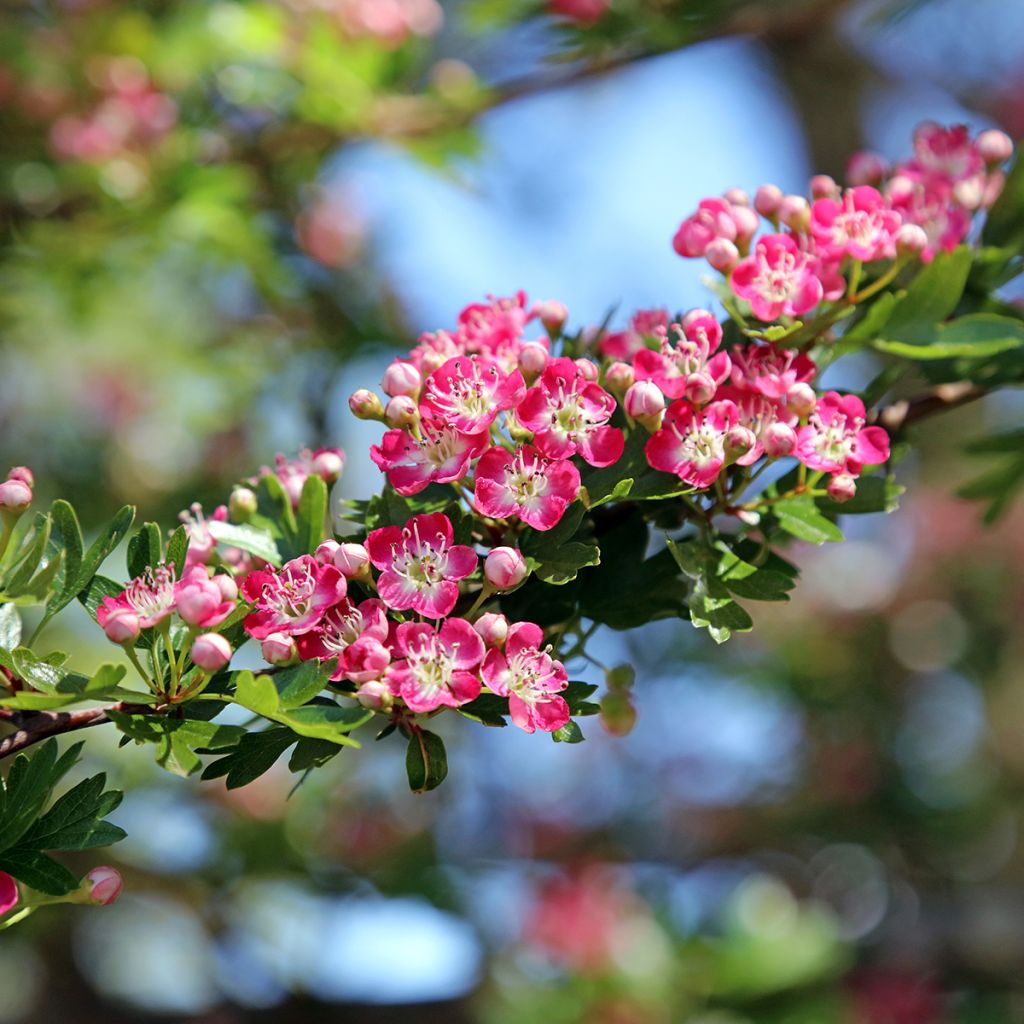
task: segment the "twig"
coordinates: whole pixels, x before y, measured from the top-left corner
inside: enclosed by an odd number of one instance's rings
[[[19,726],[18,730],[0,741],[0,759],[9,756],[49,737],[101,724],[110,720],[107,713],[111,711],[127,713],[152,713],[152,706],[120,702],[104,707],[65,712],[41,711],[16,712],[8,717]]]
[[[936,414],[950,410],[977,400],[991,394],[990,390],[968,381],[961,381],[939,385],[919,395],[870,411],[868,415],[868,423],[880,425],[891,433],[896,433],[911,424]]]

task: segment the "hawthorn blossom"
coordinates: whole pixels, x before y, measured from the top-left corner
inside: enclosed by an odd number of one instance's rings
[[[493,362],[484,358],[472,356],[458,356],[449,360],[431,374],[425,384],[420,404],[427,416],[445,423],[463,433],[472,434],[487,430],[499,412],[519,405],[527,391],[522,375],[518,369],[506,374]]]
[[[280,453],[275,456],[275,468],[261,467],[259,477],[273,475],[277,476],[290,500],[294,509],[298,508],[303,488],[309,476],[318,475],[329,485],[335,483],[341,475],[344,466],[345,456],[341,449],[333,448],[320,448],[314,451],[303,447],[295,458],[289,458]]]
[[[388,607],[398,611],[410,609],[430,618],[440,618],[449,614],[458,600],[459,592],[458,581],[471,575],[477,569],[478,557],[470,546],[453,544],[453,531],[450,519],[441,512],[413,516],[403,528],[391,526],[370,531],[365,544],[373,565],[382,572],[377,582],[379,596]]]
[[[673,239],[673,247],[678,254],[685,258],[702,257],[708,245],[717,238],[723,238],[729,241],[735,241],[738,233],[732,205],[725,198],[711,197],[700,201],[697,211],[682,221]]]
[[[658,339],[668,327],[670,317],[667,310],[662,307],[637,311],[633,316],[627,329],[623,331],[605,334],[598,345],[598,350],[601,355],[614,359],[631,360],[635,354],[647,347],[647,339]]]
[[[727,460],[726,441],[728,432],[738,424],[738,411],[734,402],[726,400],[714,402],[699,411],[686,400],[678,400],[667,409],[662,427],[647,441],[645,449],[648,461],[653,468],[674,474],[687,483],[698,488],[705,488],[714,483]]]
[[[420,492],[433,482],[448,483],[459,480],[466,476],[471,462],[487,446],[488,430],[472,434],[464,433],[453,426],[436,421],[422,420],[420,426],[420,437],[416,437],[404,430],[396,429],[386,432],[379,445],[370,446],[370,458],[386,475],[391,486],[401,495],[408,496]]]
[[[842,396],[832,390],[821,397],[807,424],[797,431],[797,446],[794,453],[798,460],[814,470],[857,477],[864,465],[878,465],[888,460],[890,451],[888,434],[882,427],[866,425],[866,414],[863,402],[855,395]]]
[[[242,585],[242,595],[256,608],[245,619],[245,629],[254,639],[263,640],[275,632],[298,636],[318,626],[329,609],[345,597],[347,584],[341,572],[332,565],[322,565],[313,556],[303,555],[288,562],[279,570],[261,570],[249,573]]]
[[[502,447],[492,447],[482,455],[475,470],[474,506],[483,515],[499,519],[506,519],[515,516],[537,530],[549,530],[559,522],[567,507],[579,494],[581,483],[579,469],[569,460],[553,460],[545,457],[533,445],[521,445],[512,453]]]
[[[387,679],[394,692],[402,698],[411,711],[418,713],[430,712],[442,706],[457,707],[475,699],[481,691],[481,682],[475,671],[484,657],[484,642],[468,621],[460,618],[446,619],[438,632],[431,624],[407,622],[397,626],[395,646],[401,658],[387,667]]]
[[[799,419],[784,406],[754,390],[745,390],[732,386],[720,389],[717,398],[730,401],[736,406],[738,426],[749,430],[754,440],[749,449],[735,460],[738,465],[749,466],[766,454],[771,458],[790,453],[796,445],[795,427]]]
[[[806,355],[795,350],[781,349],[773,343],[754,342],[748,345],[734,347],[731,360],[731,382],[738,388],[760,394],[774,401],[783,402],[796,385],[808,383],[814,379],[817,369],[813,361]]]
[[[12,876],[6,872],[0,871],[0,916],[4,915],[16,906],[19,900],[19,892],[17,884]]]
[[[383,646],[388,637],[389,627],[384,604],[378,599],[368,599],[355,606],[347,597],[327,612],[317,627],[298,638],[297,647],[302,660],[338,658],[338,665],[331,678],[334,682],[347,677],[356,683],[380,677],[390,660],[390,655]],[[374,641],[387,655],[382,666],[369,677],[361,678],[366,672],[366,645],[357,653],[356,661],[348,656],[359,640]],[[359,660],[360,652],[364,657]]]
[[[208,564],[216,549],[217,543],[209,527],[209,521],[224,522],[228,520],[229,509],[223,505],[218,506],[210,517],[205,517],[201,503],[195,502],[186,510],[179,513],[179,520],[185,528],[188,539],[185,564],[186,571],[196,566]]]
[[[782,315],[798,316],[817,305],[823,295],[822,283],[812,271],[808,254],[802,250],[791,235],[774,234],[764,236],[758,240],[753,253],[739,262],[730,276],[730,284],[735,294],[749,301],[755,316],[765,322],[774,321]]]
[[[984,160],[971,138],[968,126],[964,124],[945,126],[932,122],[924,122],[916,127],[913,133],[914,160],[911,165],[924,172],[942,177],[954,182],[965,180],[984,172]]]
[[[971,226],[971,214],[956,202],[952,185],[946,180],[932,176],[922,176],[905,169],[889,181],[886,192],[894,208],[906,223],[919,225],[924,231],[929,245],[920,254],[922,262],[930,263],[937,251],[951,252],[966,236]]]
[[[717,351],[722,338],[722,330],[715,317],[705,311],[695,311],[697,315],[685,317],[683,325],[674,324],[670,329],[674,340],[663,337],[658,351],[645,349],[634,355],[633,366],[636,380],[652,380],[668,399],[684,397],[699,404],[705,403],[714,398],[717,387],[729,376],[731,365],[729,354]]]
[[[567,458],[577,453],[592,466],[607,466],[617,461],[624,449],[624,438],[621,430],[607,425],[616,405],[615,399],[597,384],[587,380],[576,363],[566,357],[550,361],[538,383],[529,389],[516,411],[518,421],[535,435],[534,442],[541,453],[551,458]]]
[[[508,697],[510,715],[515,725],[529,733],[539,730],[554,733],[569,721],[569,708],[564,698],[557,694],[568,686],[568,677],[563,664],[550,656],[550,647],[543,649],[543,630],[533,622],[518,622],[509,627],[503,652],[494,648],[488,652],[482,666],[483,680],[493,692]]]
[[[876,188],[865,185],[845,190],[840,200],[830,197],[817,199],[812,206],[811,231],[816,243],[817,250],[832,260],[839,260],[845,255],[864,262],[880,259],[891,259],[895,252],[895,236],[903,220]]]
[[[177,602],[174,567],[161,563],[155,567],[148,568],[142,575],[133,579],[117,597],[105,597],[97,610],[97,620],[100,627],[105,627],[108,617],[115,613],[122,614],[119,610],[123,609],[137,616],[139,627],[143,629],[151,628],[165,619],[174,611]]]
[[[187,625],[205,629],[212,629],[224,622],[236,607],[236,601],[230,598],[209,575],[205,566],[198,565],[187,570],[175,588],[175,602],[178,614]],[[237,587],[235,593],[237,598]]]

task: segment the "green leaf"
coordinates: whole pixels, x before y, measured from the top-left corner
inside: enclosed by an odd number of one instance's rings
[[[188,532],[183,524],[178,526],[169,539],[165,559],[166,563],[173,567],[175,578],[180,579],[184,572],[189,542]]]
[[[275,539],[269,532],[250,525],[240,525],[211,520],[207,524],[211,534],[218,543],[243,550],[275,566],[282,565],[282,557]]]
[[[744,559],[723,544],[721,547],[722,557],[718,567],[718,575],[730,592],[742,598],[765,601],[789,601],[789,592],[796,585],[793,577],[783,572],[754,565]]]
[[[60,797],[44,815],[38,819],[18,844],[18,848],[71,851],[110,845],[124,838],[126,834],[122,829],[101,819],[120,804],[122,794],[112,791],[105,794],[106,775],[101,773],[82,781]]]
[[[22,633],[22,625],[19,613],[13,604],[0,604],[0,649],[11,651],[19,644]]]
[[[204,780],[226,777],[227,789],[241,788],[263,775],[298,738],[289,728],[273,727],[260,732],[249,732],[242,736],[235,748],[227,755],[207,765],[201,776]]]
[[[816,544],[843,540],[843,535],[838,526],[824,515],[809,496],[803,495],[777,502],[772,507],[772,512],[777,518],[782,529],[799,539]]]
[[[36,515],[29,535],[31,539],[18,559],[4,583],[4,590],[6,594],[16,598],[22,592],[41,565],[50,538],[51,524],[50,518],[40,513]]]
[[[935,360],[955,358],[985,358],[1024,346],[1024,322],[1014,318],[988,313],[979,313],[962,317],[947,324],[936,327],[929,338],[912,344],[899,341],[877,340],[872,344],[877,350],[906,358],[921,360]]]
[[[416,793],[426,792],[439,786],[447,776],[448,768],[445,746],[441,738],[432,732],[418,728],[410,735],[406,756],[406,771],[411,790]]]
[[[29,887],[45,894],[60,896],[74,891],[79,885],[78,879],[66,868],[53,859],[38,851],[23,850],[0,852],[0,870],[6,871]]]
[[[128,544],[127,555],[127,564],[129,577],[133,579],[143,575],[148,569],[156,567],[162,560],[163,555],[161,530],[157,524],[152,522],[146,522],[131,539]]]
[[[599,704],[587,700],[599,689],[596,685],[578,681],[570,681],[567,687],[560,694],[565,700],[573,717],[593,715],[599,713]]]
[[[289,760],[288,767],[292,773],[301,773],[322,766],[339,754],[343,748],[329,741],[307,738],[300,738]]]
[[[71,601],[76,595],[75,589],[81,573],[84,551],[84,541],[76,513],[68,502],[59,499],[52,504],[51,517],[64,552],[63,575],[60,586],[50,599],[45,609],[44,624]]]
[[[1015,248],[1019,248],[1024,236],[1024,162],[1018,154],[997,201],[988,212],[982,234],[982,242],[986,245]]]
[[[465,717],[489,727],[505,727],[507,723],[504,716],[509,715],[508,698],[493,694],[482,694],[474,700],[460,706],[457,711]]]
[[[971,265],[972,253],[968,246],[961,246],[950,253],[938,253],[933,261],[918,274],[893,308],[885,324],[884,332],[887,339],[912,344],[927,344],[937,323],[944,321],[954,312],[964,291]]]
[[[18,754],[4,785],[0,782],[0,851],[16,844],[40,813],[55,785],[77,760],[82,744],[75,744],[59,757],[55,739],[49,739],[39,746],[32,755]]]
[[[564,743],[574,744],[583,742],[585,738],[579,725],[574,721],[570,720],[566,725],[551,734],[553,742]]]
[[[324,538],[327,513],[328,493],[326,484],[322,478],[314,474],[306,479],[301,494],[297,517],[297,541],[302,553],[313,554]]]
[[[849,502],[837,503],[826,497],[816,498],[816,506],[828,515],[853,515],[895,511],[899,506],[899,498],[904,492],[906,488],[898,484],[893,477],[886,476],[862,476],[857,481],[856,495]]]
[[[138,742],[156,744],[155,758],[158,764],[174,774],[188,776],[203,766],[198,753],[226,749],[237,745],[246,731],[240,726],[220,725],[208,721],[175,718],[159,715],[140,715],[108,711],[108,716],[123,733]]]
[[[118,545],[130,529],[135,516],[135,509],[131,506],[123,506],[90,547],[82,559],[79,575],[72,588],[76,597],[89,585],[102,563]]]
[[[523,535],[519,548],[527,559],[532,571],[544,582],[557,585],[565,584],[575,579],[580,569],[600,563],[600,550],[590,535],[590,523],[581,526],[586,511],[581,502],[574,502],[566,511],[559,523],[549,531],[527,530]]]

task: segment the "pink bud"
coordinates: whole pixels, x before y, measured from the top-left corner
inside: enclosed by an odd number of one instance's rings
[[[232,491],[229,501],[230,514],[233,521],[241,523],[248,523],[256,513],[258,508],[258,500],[254,491],[247,487],[237,487]]]
[[[623,394],[633,384],[635,377],[633,368],[628,363],[617,361],[610,364],[605,372],[605,383],[607,387],[618,394]]]
[[[362,684],[378,679],[384,674],[391,661],[391,651],[378,640],[372,637],[362,636],[345,649],[345,676],[351,681]]]
[[[34,488],[34,476],[32,472],[28,467],[22,466],[16,466],[11,469],[7,476],[7,480],[19,480],[31,489]]]
[[[32,489],[19,479],[8,479],[0,484],[0,509],[19,514],[25,511],[31,504],[33,496]]]
[[[335,483],[341,476],[344,467],[345,455],[340,449],[320,449],[315,453],[312,464],[313,472],[319,476],[329,485]]]
[[[793,194],[784,196],[779,208],[779,219],[787,226],[796,232],[803,232],[809,227],[811,211],[809,203],[805,197]]]
[[[981,205],[985,188],[985,177],[981,175],[975,175],[967,179],[957,182],[953,188],[953,197],[958,204],[968,210],[976,210]]]
[[[557,300],[546,300],[536,302],[533,307],[533,311],[540,319],[546,330],[553,333],[561,330],[569,315],[566,306]]]
[[[351,542],[346,542],[339,545],[334,555],[334,564],[347,579],[355,579],[363,573],[369,564],[369,555],[364,545]]]
[[[485,613],[478,618],[474,624],[474,628],[484,641],[488,648],[500,648],[504,644],[507,637],[509,623],[505,616],[499,613]]]
[[[582,357],[575,359],[575,364],[584,378],[589,382],[597,382],[599,375],[599,368],[592,360]]]
[[[89,871],[83,880],[83,888],[86,888],[90,902],[96,905],[109,905],[115,902],[121,893],[123,885],[123,878],[116,869],[110,866],[98,866]]]
[[[713,378],[705,372],[696,372],[687,376],[684,386],[683,396],[695,405],[704,405],[713,399],[717,391],[717,384]]]
[[[490,551],[486,557],[484,567],[484,576],[488,583],[497,590],[507,590],[517,586],[525,579],[529,571],[524,557],[518,550],[510,547],[497,547]]]
[[[913,199],[916,188],[916,182],[911,178],[902,174],[898,174],[890,178],[885,187],[885,194],[892,202],[899,202]]]
[[[408,396],[397,396],[389,400],[384,413],[384,419],[388,426],[394,428],[404,428],[416,423],[419,417],[416,401]]]
[[[219,634],[213,633],[203,633],[194,640],[191,650],[191,657],[194,664],[204,671],[211,674],[217,672],[223,668],[230,662],[233,652],[231,645],[226,638]]]
[[[288,633],[276,632],[268,635],[261,643],[261,652],[264,660],[272,665],[280,667],[288,666],[296,661],[298,656],[297,648],[293,638]]]
[[[363,420],[382,420],[384,413],[383,407],[379,396],[367,389],[358,389],[349,397],[349,408],[356,417]]]
[[[103,626],[104,631],[108,639],[114,643],[121,645],[133,642],[139,635],[141,627],[138,615],[129,608],[115,608],[108,614]]]
[[[698,307],[688,310],[682,319],[681,324],[685,332],[699,321],[706,320],[715,320],[714,315],[709,310]]]
[[[808,383],[796,383],[789,390],[786,396],[786,402],[787,408],[800,418],[809,416],[817,404],[817,397],[813,388]]]
[[[750,198],[747,192],[740,188],[736,187],[732,187],[723,193],[723,198],[733,206],[746,207],[750,207]]]
[[[824,174],[819,174],[812,177],[810,181],[810,190],[814,199],[831,198],[837,197],[840,193],[840,189],[836,182],[831,176]]]
[[[896,252],[903,255],[918,255],[928,248],[929,240],[925,231],[921,226],[914,224],[904,224],[898,230],[895,237]]]
[[[17,905],[20,897],[17,885],[13,877],[6,872],[0,871],[0,915],[5,914]]]
[[[420,360],[421,365],[420,367],[422,376],[428,376],[445,363],[447,357],[441,352],[435,349],[427,349],[422,354]]]
[[[757,213],[748,206],[733,206],[731,216],[736,226],[736,242],[741,245],[749,241],[760,227],[760,219]],[[704,255],[711,262],[707,248]],[[716,239],[720,241],[725,239]]]
[[[978,152],[986,163],[991,165],[1000,164],[1010,159],[1014,150],[1013,142],[1007,134],[997,129],[989,129],[979,133],[975,144]]]
[[[317,548],[315,552],[315,558],[322,565],[333,564],[335,556],[340,546],[338,542],[332,539],[329,539],[322,542]]]
[[[239,591],[237,584],[231,575],[225,573],[221,573],[212,577],[212,581],[217,587],[220,592],[223,601],[233,602],[237,600]]]
[[[787,424],[780,422],[774,422],[763,433],[762,438],[765,454],[770,458],[781,458],[789,456],[795,449],[797,442],[797,438],[795,430]]]
[[[394,697],[388,684],[381,680],[370,680],[360,686],[355,696],[359,703],[365,708],[376,711],[390,711],[393,705]]]
[[[712,268],[724,274],[728,274],[738,263],[740,256],[739,251],[734,243],[726,239],[717,238],[711,241],[705,251],[705,258]]]
[[[406,396],[415,397],[419,392],[422,385],[422,378],[420,372],[412,363],[397,360],[389,365],[384,375],[382,385],[384,391],[389,397]]]
[[[883,157],[869,151],[860,151],[853,154],[846,165],[846,180],[851,186],[868,185],[876,185],[880,183],[887,170],[887,164]]]
[[[550,355],[543,345],[538,342],[527,342],[521,346],[518,357],[518,365],[523,374],[532,379],[540,375],[546,366]]]
[[[764,217],[770,219],[776,215],[783,199],[784,195],[781,189],[773,184],[764,184],[758,188],[755,195],[754,206],[755,210]]]
[[[651,380],[641,380],[632,384],[626,392],[624,399],[624,408],[628,415],[635,419],[642,421],[658,417],[665,409],[665,398],[660,389]]]
[[[853,499],[856,493],[856,481],[854,477],[848,474],[837,474],[832,476],[827,488],[828,495],[834,502],[843,503]]]
[[[725,448],[733,458],[741,457],[753,449],[757,440],[753,432],[747,427],[737,424],[728,431],[725,437]]]
[[[981,204],[982,208],[987,209],[991,207],[1000,196],[1004,188],[1006,181],[1006,175],[1002,170],[997,170],[990,173],[987,178]]]

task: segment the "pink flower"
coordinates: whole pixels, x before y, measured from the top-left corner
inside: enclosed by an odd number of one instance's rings
[[[513,454],[501,447],[494,447],[485,452],[477,465],[475,477],[474,504],[481,514],[499,519],[516,516],[536,530],[548,530],[558,523],[568,506],[579,494],[581,482],[579,470],[568,460],[549,460],[531,445],[522,445]]]
[[[277,475],[294,508],[298,508],[303,488],[308,477],[318,474],[329,485],[334,483],[340,476],[344,466],[345,456],[341,449],[320,448],[314,451],[304,447],[296,457],[290,459],[279,453],[275,458],[275,466],[273,470],[265,466],[261,468],[260,476]]]
[[[450,520],[442,512],[415,516],[402,528],[391,526],[371,531],[365,542],[372,564],[382,571],[378,581],[378,593],[387,606],[396,610],[413,610],[427,617],[440,618],[449,614],[458,600],[459,592],[458,581],[471,575],[477,569],[478,557],[470,546],[453,544],[453,532]]]
[[[329,610],[317,627],[298,638],[297,645],[302,660],[339,658],[338,665],[331,677],[334,681],[349,677],[355,682],[366,681],[351,677],[352,665],[349,658],[349,653],[360,639],[373,640],[379,647],[388,639],[389,626],[384,604],[378,599],[367,599],[356,605],[346,598]],[[389,654],[380,671],[367,678],[377,678],[390,659]],[[355,674],[361,675],[366,666],[362,664]],[[366,661],[366,653],[364,648],[362,662]]]
[[[187,570],[182,580],[177,583],[175,601],[178,614],[187,625],[207,629],[211,629],[221,624],[235,608],[235,601],[225,599],[220,587],[210,577],[205,567],[200,565]]]
[[[570,358],[559,358],[549,362],[538,383],[528,390],[517,410],[517,418],[524,427],[534,432],[536,446],[546,457],[565,459],[577,453],[592,466],[607,466],[617,461],[625,447],[622,431],[606,425],[616,407],[615,399],[596,383],[588,381]]]
[[[842,396],[832,390],[821,397],[806,426],[801,427],[797,433],[798,443],[794,453],[798,460],[814,470],[857,477],[864,465],[875,465],[883,463],[889,458],[889,439],[885,429],[875,426],[865,426],[866,418],[864,403],[854,395]]]
[[[193,663],[206,673],[216,673],[226,666],[230,662],[233,652],[231,645],[227,639],[219,634],[213,633],[204,633],[197,637],[192,644],[191,655]]]
[[[755,316],[765,322],[774,321],[782,315],[798,316],[817,305],[823,294],[822,284],[810,269],[808,256],[790,235],[775,234],[765,236],[758,240],[753,254],[740,261],[731,275],[730,284],[736,295],[749,301]]]
[[[525,383],[518,369],[506,375],[493,361],[472,356],[459,356],[449,360],[430,375],[425,384],[421,398],[421,404],[426,416],[454,427],[462,433],[474,434],[488,429],[498,413],[519,404],[525,394]]]
[[[639,351],[646,347],[646,339],[662,336],[669,323],[669,314],[665,308],[638,310],[632,317],[629,328],[625,331],[607,334],[603,337],[598,346],[598,351],[604,356],[617,359],[630,360]]]
[[[923,171],[944,177],[954,182],[964,180],[978,174],[984,170],[984,160],[971,139],[968,126],[963,124],[948,126],[942,126],[933,122],[924,122],[915,129],[913,137],[914,164]]]
[[[894,208],[899,212],[905,223],[919,225],[925,232],[929,244],[920,254],[923,262],[931,262],[936,251],[953,251],[968,233],[971,222],[971,214],[956,203],[952,185],[945,179],[916,175],[905,169],[888,183],[887,192]]]
[[[601,19],[610,6],[610,0],[548,0],[548,6],[551,13],[571,19],[584,26],[593,24]]]
[[[675,474],[686,483],[698,488],[704,488],[713,484],[726,462],[726,435],[738,422],[738,409],[732,401],[716,401],[699,411],[684,399],[673,403],[667,410],[662,428],[650,437],[645,448],[648,461],[653,468]]]
[[[371,459],[387,476],[389,482],[399,494],[408,496],[420,492],[433,482],[448,483],[459,480],[467,475],[471,461],[484,449],[488,440],[487,429],[476,434],[466,434],[452,426],[424,420],[420,426],[421,436],[419,440],[403,430],[390,430],[383,436],[380,446],[372,446],[370,450]]]
[[[708,245],[716,238],[722,238],[733,242],[737,236],[737,227],[733,214],[732,206],[727,200],[717,197],[702,199],[695,213],[685,219],[680,225],[673,239],[673,247],[678,254],[685,258],[702,257]]]
[[[13,877],[6,872],[0,871],[0,916],[7,913],[16,906],[19,900],[19,891],[16,883]]]
[[[388,666],[387,677],[393,689],[413,712],[425,713],[442,706],[457,707],[474,699],[480,694],[481,682],[475,671],[484,657],[484,643],[468,621],[458,618],[445,620],[439,632],[427,623],[402,623],[396,631],[396,646],[402,658]]]
[[[124,591],[115,598],[106,597],[97,610],[97,621],[101,627],[105,627],[109,616],[118,609],[127,609],[137,616],[140,627],[144,629],[153,627],[173,612],[176,600],[176,590],[173,568],[161,563],[155,568],[147,569],[145,573],[130,582]]]
[[[739,427],[750,431],[753,441],[744,453],[735,459],[736,463],[743,466],[750,466],[766,453],[771,457],[791,453],[796,443],[795,427],[799,421],[795,415],[777,402],[756,391],[729,387],[720,391],[718,397],[732,402],[736,405]]]
[[[494,649],[487,653],[482,669],[483,682],[495,693],[508,697],[511,718],[518,727],[529,733],[538,729],[548,732],[557,731],[568,722],[570,716],[567,702],[557,693],[568,686],[568,677],[563,664],[550,656],[550,648],[541,651],[543,632],[539,626],[528,622],[518,622],[509,627],[504,653]]]
[[[338,603],[346,594],[346,580],[334,565],[321,565],[310,555],[303,555],[286,563],[279,571],[263,570],[250,573],[242,585],[243,597],[256,608],[245,618],[245,629],[255,639],[262,640],[277,632],[298,636],[319,625],[329,608]]]
[[[632,363],[637,381],[652,380],[669,399],[684,397],[698,404],[706,403],[713,398],[718,386],[729,374],[731,366],[729,354],[717,351],[722,337],[722,330],[716,319],[708,312],[701,310],[685,317],[683,325],[673,325],[671,329],[674,344],[664,337],[658,351],[645,349],[637,353]]]
[[[185,528],[188,539],[185,567],[186,569],[207,564],[216,550],[217,543],[209,527],[209,522],[200,503],[194,502],[187,511],[180,512],[178,518]],[[217,522],[225,522],[228,518],[228,509],[221,504],[210,518]],[[255,494],[253,500],[255,504]]]
[[[841,199],[820,198],[812,206],[811,231],[820,252],[832,259],[840,259],[844,254],[861,261],[893,258],[895,236],[902,222],[901,217],[874,187],[865,185],[845,190]]]
[[[817,368],[809,357],[795,350],[780,349],[775,344],[755,342],[743,347],[735,346],[732,356],[732,383],[738,388],[755,392],[775,401],[784,401],[795,385],[807,383],[814,379]]]

